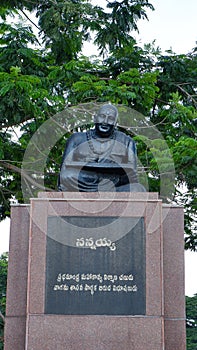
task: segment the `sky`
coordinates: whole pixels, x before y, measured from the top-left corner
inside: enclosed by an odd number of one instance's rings
[[[166,50],[172,49],[177,54],[185,54],[191,52],[193,48],[197,46],[197,22],[196,18],[197,10],[197,0],[148,0],[154,7],[156,11],[148,11],[148,15],[149,21],[141,20],[138,25],[139,33],[135,38],[142,44],[151,42],[156,39],[155,44],[161,48],[163,53]],[[192,297],[197,291],[197,280],[196,275],[197,257],[197,253],[186,251],[185,254],[185,294]]]
[[[159,46],[164,53],[166,50],[171,49],[178,54],[191,52],[194,47],[197,46],[196,42],[197,40],[197,22],[196,18],[197,10],[197,0],[148,0],[155,7],[155,11],[148,11],[149,21],[142,20],[138,23],[139,31],[139,35],[135,34],[136,39],[142,44],[151,42],[156,39],[156,46]],[[197,281],[196,277],[197,253],[193,253],[188,250],[185,254],[185,271],[186,295],[191,296],[197,293]],[[9,250],[9,219],[5,219],[0,225],[0,254]],[[106,5],[106,0],[92,0],[92,2],[102,6]]]
[[[156,11],[148,11],[149,21],[144,20],[140,21],[139,26],[139,34],[138,39],[145,43],[150,42],[156,39],[156,43],[163,51],[171,49],[177,54],[190,52],[196,46],[197,36],[197,22],[196,18],[197,10],[197,0],[148,0],[154,7]]]
[[[133,33],[138,42],[145,43],[149,43],[156,39],[156,45],[160,47],[163,51],[171,49],[177,54],[190,52],[196,45],[197,37],[197,29],[196,31],[197,23],[196,19],[197,7],[197,0],[148,0],[154,6],[155,10],[146,10],[149,20],[141,20],[138,22],[139,34]],[[105,0],[92,0],[93,3],[105,8],[107,1]],[[108,0],[111,2],[115,0]]]

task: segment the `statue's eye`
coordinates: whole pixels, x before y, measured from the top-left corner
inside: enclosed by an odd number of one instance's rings
[[[113,116],[109,116],[108,119],[108,123],[110,124],[114,124],[115,122],[115,118]]]
[[[103,114],[99,114],[98,117],[99,122],[103,122],[104,121],[108,123],[109,124],[114,124],[115,119],[113,115]]]
[[[104,115],[98,115],[98,119],[101,123],[102,122],[106,119],[106,116]]]
[[[108,118],[109,121],[114,121],[114,117],[110,116]]]

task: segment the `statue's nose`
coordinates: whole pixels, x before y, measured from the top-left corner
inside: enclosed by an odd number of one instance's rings
[[[104,124],[107,124],[108,122],[108,116],[105,116],[104,120],[103,121]]]

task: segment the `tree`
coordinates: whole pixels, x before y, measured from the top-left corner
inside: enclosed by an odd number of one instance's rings
[[[6,300],[6,295],[7,277],[8,259],[8,253],[5,253],[0,256],[0,350],[3,350],[3,339],[4,321],[5,312]]]
[[[197,294],[196,294],[192,297],[190,297],[186,296],[186,322],[187,340],[187,349],[190,350],[195,350],[197,347]]]
[[[93,5],[87,0],[66,1],[2,0],[0,7],[0,15],[3,20],[0,24],[0,173],[1,180],[0,195],[0,215],[2,219],[9,214],[9,206],[11,198],[16,198],[20,202],[24,202],[24,194],[21,188],[21,173],[26,185],[33,194],[46,187],[50,190],[56,189],[57,176],[65,141],[74,128],[90,128],[91,122],[83,118],[84,125],[80,125],[78,118],[81,117],[82,104],[93,104],[108,101],[136,110],[138,114],[140,135],[135,133],[135,127],[131,128],[131,117],[127,114],[119,127],[123,131],[132,135],[137,142],[139,159],[144,169],[150,191],[158,191],[164,201],[168,201],[169,194],[171,190],[171,201],[185,205],[185,219],[186,247],[195,250],[196,244],[196,223],[195,219],[196,201],[196,152],[197,148],[196,133],[197,124],[196,107],[196,64],[197,56],[195,50],[187,55],[179,55],[169,52],[164,55],[152,44],[147,45],[142,49],[132,36],[132,31],[137,30],[137,21],[141,18],[147,18],[146,9],[154,7],[146,0],[109,1],[105,9]],[[36,147],[32,142],[32,148],[35,152],[30,157],[35,170],[32,174],[22,167],[25,152],[31,139],[38,131],[44,135],[39,140],[39,156],[35,160]],[[45,130],[41,127],[55,115],[58,117],[53,119],[61,136],[50,150],[50,144],[45,150],[43,143]],[[86,57],[81,53],[83,44],[93,36],[102,56],[92,58]],[[170,150],[174,160],[175,170],[175,190],[170,189],[170,181],[168,177],[173,170],[169,162],[169,153],[166,144]],[[142,131],[148,124],[155,125],[156,132],[153,138],[150,130],[145,136]],[[27,20],[33,12],[37,18],[36,26],[39,34],[32,32],[32,20]],[[8,14],[20,18],[19,23],[11,24],[6,21]],[[161,183],[165,177],[166,193],[161,193]],[[45,159],[44,178],[40,168],[41,160]],[[185,193],[179,192],[182,185],[187,189]],[[75,105],[75,114],[71,115]]]
[[[148,19],[145,9],[149,8],[153,10],[155,8],[146,0],[125,0],[121,1],[107,2],[106,8],[112,10],[106,13],[100,12],[99,20],[101,17],[101,21],[97,22],[95,27],[97,31],[95,42],[98,46],[102,54],[105,50],[109,49],[109,53],[110,52],[114,53],[117,49],[121,49],[125,46],[129,45],[132,39],[131,32],[133,30],[138,31],[137,21],[142,18]]]

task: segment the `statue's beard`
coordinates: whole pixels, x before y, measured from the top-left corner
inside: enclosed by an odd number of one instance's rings
[[[98,136],[103,137],[110,137],[113,133],[115,126],[115,125],[100,123],[96,123],[95,125],[96,133]]]

